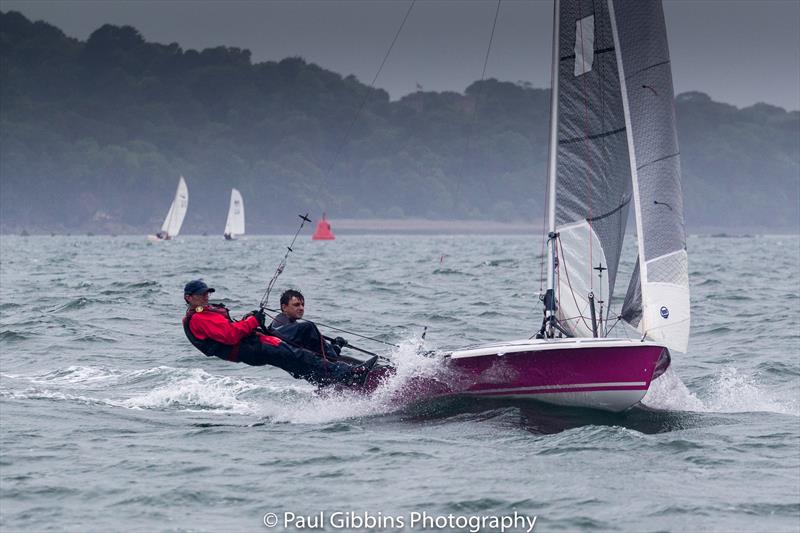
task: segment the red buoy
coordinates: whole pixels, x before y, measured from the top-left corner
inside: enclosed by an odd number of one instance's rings
[[[315,231],[312,236],[312,240],[334,240],[335,238],[331,230],[331,226],[326,219],[324,212],[322,218],[318,223]]]

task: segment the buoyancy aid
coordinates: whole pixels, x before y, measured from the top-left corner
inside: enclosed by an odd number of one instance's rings
[[[215,356],[227,360],[236,361],[239,347],[238,345],[228,345],[210,338],[204,339],[197,338],[192,332],[189,326],[192,317],[199,312],[209,312],[221,314],[228,320],[231,321],[229,312],[225,306],[220,304],[209,304],[209,306],[202,308],[189,308],[183,320],[183,328],[185,333],[191,344],[207,356]]]

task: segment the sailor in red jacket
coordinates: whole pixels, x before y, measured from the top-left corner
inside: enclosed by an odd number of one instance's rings
[[[376,360],[377,356],[360,365],[355,366],[342,362],[329,361],[308,350],[291,346],[276,337],[262,334],[256,330],[264,327],[265,317],[263,310],[254,311],[240,321],[233,321],[224,305],[209,304],[209,293],[216,291],[201,280],[192,280],[185,285],[184,298],[188,307],[186,315],[183,320],[184,332],[192,344],[207,356],[215,356],[228,361],[245,363],[252,366],[272,365],[283,369],[296,378],[302,378],[314,384],[324,385],[335,383],[354,385],[363,383]]]

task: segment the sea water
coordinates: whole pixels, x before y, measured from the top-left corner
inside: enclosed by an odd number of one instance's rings
[[[438,360],[415,355],[426,326],[426,350],[531,336],[540,325],[541,240],[522,236],[340,236],[333,242],[314,242],[303,234],[268,300],[275,308],[281,291],[292,286],[306,294],[306,317],[318,321],[330,336],[342,335],[358,347],[388,355],[399,367],[398,377],[370,398],[349,394],[321,395],[310,385],[272,367],[249,367],[202,356],[184,338],[182,287],[189,279],[202,278],[217,290],[212,296],[240,315],[257,307],[291,236],[251,237],[229,242],[217,237],[182,236],[173,242],[148,243],[143,237],[3,236],[0,240],[0,530],[5,531],[441,531],[800,531],[800,241],[797,236],[689,237],[688,244],[692,298],[692,330],[688,354],[674,354],[670,371],[655,382],[642,407],[620,414],[561,408],[529,402],[462,400],[398,404],[392,392],[413,376],[440,372]],[[399,346],[393,347],[358,337],[357,333]],[[620,270],[630,272],[630,256]]]

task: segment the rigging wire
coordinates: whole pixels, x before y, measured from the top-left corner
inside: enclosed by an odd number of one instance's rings
[[[545,248],[545,244],[549,234],[550,229],[547,222],[550,207],[549,205],[549,197],[550,181],[549,176],[546,178],[545,197],[545,209],[543,210],[542,237],[542,243],[540,253],[540,294],[543,294],[544,288],[544,266],[548,259]]]
[[[492,45],[501,4],[501,0],[498,0],[492,28],[488,45],[485,57],[481,77],[481,81],[485,80],[485,75]],[[476,107],[477,105],[477,99],[476,101]]]
[[[321,326],[337,331],[358,337],[366,340],[370,340],[379,343],[397,348],[399,348],[399,345],[361,334],[344,329],[333,326],[319,322],[316,322]]]
[[[614,328],[615,328],[617,324],[619,324],[622,320],[620,316],[618,316],[615,321],[610,328],[607,328],[606,335],[607,337],[611,332]],[[623,332],[627,333],[623,327]],[[627,338],[630,338],[629,334]]]
[[[347,334],[353,336],[383,344],[392,347],[399,348],[400,345],[388,342],[383,340],[368,336],[344,329],[320,322],[314,321],[315,324],[322,326],[326,328]],[[265,311],[276,312],[280,312],[278,309],[265,308]],[[304,321],[309,321],[306,319],[298,319]]]
[[[293,251],[293,247],[297,238],[305,223],[311,221],[308,217],[308,212],[304,215],[297,215],[302,219],[301,223],[285,253],[267,287],[260,303],[260,307],[262,310],[266,308],[269,296],[270,293],[278,277],[284,270],[288,256]]]
[[[360,115],[367,103],[374,88],[378,78],[417,0],[412,0],[399,27],[372,81],[351,121],[339,147],[325,173],[325,177],[329,176],[333,168],[340,158],[344,148],[349,140],[354,127],[357,122]],[[302,220],[301,224],[287,249],[286,253],[276,269],[275,273],[269,283],[260,303],[260,308],[263,310],[267,309],[268,298],[273,287],[277,279],[284,270],[289,253],[293,252],[293,247],[296,240],[306,221],[311,222],[307,213],[304,215],[298,215]],[[365,336],[343,330],[329,326],[325,326],[330,328],[363,338],[383,342],[392,346],[397,346],[392,344]]]
[[[457,188],[454,195],[454,199],[458,199],[460,195],[467,155],[469,155],[472,136],[478,116],[478,107],[483,95],[485,77],[498,18],[502,0],[498,0],[495,12],[493,23],[483,64],[480,81],[478,84],[478,91],[476,95],[471,118],[465,144],[464,154],[461,159],[461,163],[458,175]]]
[[[549,212],[551,208],[555,209],[555,206],[550,206],[550,194],[551,180],[554,186],[557,181],[557,165],[555,169],[554,176],[551,176],[550,159],[551,155],[548,152],[548,171],[545,180],[546,184],[545,189],[545,199],[542,220],[542,242],[540,254],[540,295],[544,295],[545,273],[545,265],[547,262],[547,269],[552,268],[549,248],[546,250],[545,246],[551,230],[555,233],[555,220],[553,229],[549,227]],[[552,107],[555,106],[557,113],[558,105],[558,99],[554,100],[551,93],[550,128],[549,127],[552,137],[549,141],[551,144],[550,150],[556,150],[556,158],[557,156],[558,142],[557,119],[555,126],[553,123],[555,118]],[[551,78],[550,82],[551,92],[555,89],[560,71],[553,58],[554,65],[551,66]],[[559,6],[558,2],[554,2],[554,21],[557,20]],[[557,53],[557,43],[553,42],[554,54]],[[554,271],[553,280],[555,289],[555,284],[556,280]],[[555,254],[555,241],[552,248]],[[554,136],[553,131],[554,126],[556,127]],[[545,309],[545,317],[548,311]],[[548,290],[552,287],[547,286]]]
[[[588,236],[589,260],[588,264],[589,268],[590,291],[593,291],[593,285],[594,277],[592,272],[593,256],[593,237],[592,210],[593,193],[592,182],[592,173],[594,170],[594,161],[586,142],[583,143],[588,170],[586,173],[586,183],[588,210],[587,220],[589,228]],[[590,137],[589,124],[589,106],[587,81],[587,76],[583,75],[583,80],[584,120],[584,133],[586,138]],[[584,62],[583,69],[586,70],[586,51],[584,50],[583,23],[578,24],[580,34],[581,55]],[[579,20],[583,19],[582,8],[579,2],[578,9],[578,14]]]
[[[335,165],[339,160],[346,145],[350,139],[353,130],[357,122],[371,95],[371,91],[374,87],[381,72],[416,2],[416,0],[412,0],[398,29],[389,47],[386,52],[380,65],[376,72],[370,85],[369,90],[365,91],[364,97],[352,119],[332,160],[326,171],[325,175],[329,176]]]
[[[566,277],[569,290],[575,304],[575,308],[580,314],[579,316],[581,320],[586,328],[591,330],[591,326],[586,322],[586,317],[582,315],[582,312],[578,303],[577,298],[571,284],[567,266],[565,261],[564,264],[564,270]],[[559,238],[558,240],[558,245],[561,252],[561,261],[565,260],[564,259],[563,247]]]

